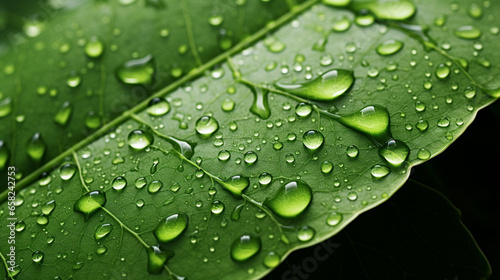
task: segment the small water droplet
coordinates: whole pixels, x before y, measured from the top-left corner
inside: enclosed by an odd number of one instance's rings
[[[264,39],[264,44],[270,52],[274,53],[278,53],[283,51],[286,47],[286,45],[275,37],[274,36],[270,36]]]
[[[328,5],[334,6],[337,7],[345,7],[349,5],[351,1],[352,0],[322,0],[322,2]]]
[[[144,177],[140,177],[136,179],[134,183],[136,188],[138,189],[142,189],[147,183],[146,177],[145,179]]]
[[[265,186],[269,185],[272,181],[272,175],[268,173],[265,172],[260,174],[258,180],[260,185]]]
[[[119,177],[114,178],[111,184],[113,189],[116,190],[123,190],[127,184],[127,180],[123,177],[121,176],[117,176]]]
[[[235,102],[232,100],[228,98],[222,102],[221,107],[224,112],[229,112],[233,111],[235,106]]]
[[[312,228],[308,226],[303,226],[298,230],[297,235],[298,240],[302,242],[306,242],[311,240],[314,238],[315,234],[315,230]]]
[[[51,200],[44,204],[41,208],[43,214],[46,215],[50,215],[55,208],[56,206],[55,200]]]
[[[430,158],[431,154],[427,149],[423,148],[419,150],[417,154],[417,158],[418,158],[422,160],[426,160]]]
[[[258,154],[252,151],[248,151],[250,152],[245,153],[244,158],[245,163],[249,164],[250,165],[256,162],[258,158]]]
[[[87,56],[91,58],[96,58],[100,57],[103,53],[105,48],[104,45],[103,41],[98,38],[99,37],[93,36],[95,37],[91,37],[84,47],[84,51]]]
[[[261,247],[261,241],[260,237],[257,237],[250,234],[244,234],[238,238],[232,243],[231,248],[231,256],[233,260],[240,262],[246,261],[255,255],[260,251]]]
[[[148,186],[148,192],[152,194],[156,193],[163,187],[163,183],[162,182],[158,180],[153,180],[155,181],[151,181]]]
[[[208,20],[209,24],[213,26],[217,26],[221,25],[224,19],[221,15],[212,15],[214,16],[210,16]]]
[[[472,40],[474,39],[478,39],[482,34],[481,30],[478,29],[473,26],[468,25],[466,26],[462,26],[456,29],[454,33],[457,37],[464,39]]]
[[[45,153],[46,147],[46,145],[40,133],[36,132],[31,138],[29,142],[28,143],[26,151],[30,157],[31,158],[35,161],[37,161],[37,162],[41,160]]]
[[[282,217],[287,218],[292,218],[297,216],[303,212],[308,206],[312,199],[312,191],[310,187],[305,182],[301,181],[291,181],[281,186],[277,192],[274,197],[266,201],[265,204],[269,206],[275,213]]]
[[[231,156],[230,152],[226,150],[223,150],[218,153],[218,159],[221,161],[225,161],[229,160]]]
[[[450,72],[450,68],[444,64],[440,64],[437,68],[435,74],[439,79],[443,79],[449,76]]]
[[[263,264],[267,267],[269,268],[273,268],[279,265],[281,261],[281,257],[275,252],[273,251],[271,251],[267,253],[263,260]]]
[[[307,103],[298,103],[295,109],[296,114],[301,117],[306,117],[310,115],[313,109],[311,105]]]
[[[326,221],[328,225],[333,227],[338,225],[342,220],[343,219],[343,215],[339,213],[335,212],[334,212],[330,214],[329,215]]]
[[[49,221],[48,217],[46,215],[42,214],[38,215],[40,216],[37,216],[36,220],[37,224],[42,225],[47,225]]]
[[[3,170],[5,167],[8,161],[10,154],[10,152],[6,144],[3,140],[0,140],[0,170]]]
[[[130,147],[137,150],[141,150],[147,147],[151,144],[153,143],[154,139],[153,135],[150,133],[146,131],[138,129],[131,131],[128,136],[128,142]]]
[[[73,210],[77,212],[81,212],[84,216],[86,222],[90,216],[95,212],[105,205],[106,201],[106,196],[104,192],[98,191],[92,191],[85,194],[75,202]]]
[[[68,101],[67,101],[63,103],[55,115],[53,121],[58,124],[62,126],[65,126],[68,122],[71,116],[73,109],[73,108],[72,104]]]
[[[195,129],[201,136],[206,137],[210,137],[213,133],[217,131],[219,127],[219,125],[216,119],[212,117],[208,116],[203,116],[197,120],[195,125]]]
[[[250,184],[250,182],[248,178],[243,176],[237,175],[235,175],[226,180],[222,182],[219,182],[223,188],[227,190],[232,193],[235,197],[240,198],[241,198],[242,194],[242,193]]]
[[[381,44],[376,47],[376,52],[380,55],[381,55],[385,56],[394,54],[401,50],[405,44],[401,41],[397,40],[387,40]]]
[[[223,212],[224,208],[225,208],[224,204],[220,201],[216,200],[217,201],[213,201],[211,207],[211,211],[212,213],[217,215]]]
[[[59,172],[60,178],[65,181],[67,181],[71,179],[74,175],[76,173],[77,169],[76,165],[72,163],[65,163],[60,167]]]
[[[320,168],[322,173],[326,174],[330,173],[333,169],[333,167],[334,167],[332,162],[328,161],[324,161],[321,165]]]
[[[390,173],[390,171],[389,167],[383,165],[377,164],[371,168],[371,175],[375,178],[382,178],[386,176]]]
[[[187,227],[188,223],[188,216],[185,214],[173,214],[162,220],[154,230],[153,233],[159,242],[164,243],[171,241],[180,236],[184,231]]]
[[[144,56],[146,57],[130,60],[126,62],[116,69],[116,75],[120,81],[126,84],[151,84],[153,80],[155,69],[154,59],[152,55]]]
[[[37,250],[32,253],[32,261],[35,263],[41,263],[43,261],[44,255],[42,252]]]
[[[341,69],[334,69],[325,72],[313,80],[300,84],[287,84],[277,83],[276,87],[280,89],[291,93],[297,96],[312,100],[325,101],[330,101],[335,99],[345,93],[353,84],[355,79],[352,71]]]
[[[161,116],[167,114],[170,110],[170,103],[166,100],[163,98],[155,97],[157,98],[154,98],[149,102],[147,110],[148,114],[152,115],[153,116]]]
[[[407,158],[409,154],[410,150],[408,146],[404,142],[397,140],[391,139],[384,144],[384,146],[380,147],[379,152],[378,150],[379,155],[383,157],[387,162],[394,166],[400,166]]]
[[[12,98],[10,97],[8,97],[0,101],[0,118],[4,117],[8,115],[12,112]]]
[[[346,154],[349,155],[347,156],[351,158],[355,158],[357,157],[359,153],[359,149],[354,145],[351,145],[346,148]]]
[[[310,130],[310,131],[305,132],[302,139],[303,145],[308,149],[312,151],[319,149],[323,144],[324,142],[324,137],[322,133],[318,131],[314,130]]]
[[[109,234],[113,229],[113,225],[108,223],[107,223],[100,225],[95,231],[94,238],[97,240],[99,240],[103,238]]]

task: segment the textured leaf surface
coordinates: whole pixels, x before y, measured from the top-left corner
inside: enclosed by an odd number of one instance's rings
[[[471,2],[445,2],[415,1],[417,14],[406,23],[387,21],[379,13],[380,20],[366,25],[369,16],[360,16],[347,9],[339,9],[310,1],[287,14],[284,19],[294,17],[274,33],[238,54],[222,56],[205,75],[174,88],[165,95],[171,110],[160,116],[153,116],[141,105],[124,114],[113,130],[78,150],[64,152],[62,166],[18,193],[17,218],[24,223],[16,234],[20,264],[19,278],[29,278],[35,274],[50,278],[57,276],[64,278],[163,278],[170,274],[195,279],[237,279],[262,277],[275,265],[274,258],[282,259],[292,250],[317,243],[335,234],[361,213],[385,201],[406,181],[411,166],[418,164],[441,152],[459,136],[472,121],[477,110],[493,102],[496,88],[493,78],[498,72],[498,57],[491,54],[498,39],[498,29],[493,22],[500,6],[484,1],[480,18],[470,12]],[[306,89],[319,75],[333,70],[352,70],[354,77],[353,84],[345,84],[345,93],[333,101],[311,101],[299,96],[315,99],[313,95],[293,95],[272,85],[302,85]],[[156,255],[154,261],[175,253],[162,267],[150,271],[163,273],[158,276],[148,272],[148,253],[158,244],[157,224],[175,214],[188,215],[188,225],[175,240],[159,245],[164,255]],[[408,146],[410,155],[396,167],[379,154],[389,135]],[[359,117],[346,117],[368,106],[388,111],[389,131],[373,132],[383,118],[369,119],[369,123],[359,124]],[[82,194],[97,190],[106,195],[106,202],[92,208],[93,213],[87,216],[73,211],[75,203],[80,206]],[[241,236],[251,236],[247,255],[256,254],[243,262],[233,250]],[[482,33],[475,39],[455,38],[456,31],[473,24]],[[95,231],[107,223],[112,231],[96,241]],[[279,196],[299,194],[285,203],[295,207],[283,207]],[[42,263],[31,262],[34,251],[44,252]],[[56,206],[50,213],[44,214],[43,206],[53,200]],[[442,27],[436,18],[441,12],[447,19]],[[4,202],[1,213],[5,217],[9,213]],[[8,251],[4,244],[1,248],[4,259]],[[312,111],[305,115],[303,102]]]

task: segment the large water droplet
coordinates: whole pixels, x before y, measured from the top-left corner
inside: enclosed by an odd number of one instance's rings
[[[162,220],[154,230],[153,233],[159,242],[165,243],[171,241],[180,236],[187,227],[188,223],[188,216],[185,214],[173,214]]]
[[[395,54],[403,48],[404,44],[402,41],[396,40],[389,40],[384,42],[376,47],[376,52],[380,55],[385,55],[383,56]]]
[[[287,218],[292,218],[297,216],[303,212],[308,206],[312,199],[312,191],[310,187],[304,182],[300,181],[291,181],[281,186],[273,198],[265,202],[274,212],[282,217]]]
[[[407,158],[409,154],[410,150],[408,146],[404,142],[397,140],[392,139],[388,141],[379,150],[379,155],[383,157],[389,163],[394,166],[400,166]]]
[[[227,190],[232,193],[235,197],[240,198],[242,197],[242,192],[249,186],[250,182],[248,178],[243,176],[237,175],[236,175],[222,182],[219,182],[223,188]]]
[[[127,179],[126,181],[125,177],[119,176],[115,178],[114,178],[111,184],[113,189],[117,190],[121,190],[124,189],[127,184]]]
[[[76,173],[77,169],[76,165],[72,163],[65,163],[60,167],[59,172],[60,178],[65,181],[67,181],[71,179],[74,175]]]
[[[330,101],[336,99],[347,91],[353,84],[355,79],[352,71],[341,69],[333,69],[322,74],[313,80],[300,84],[285,84],[277,83],[276,86],[280,89],[291,93],[297,96],[312,100],[325,101]]]
[[[246,261],[255,255],[260,251],[261,247],[261,241],[260,237],[257,237],[250,234],[244,234],[234,241],[231,246],[231,256],[233,260],[240,262]]]
[[[387,109],[381,106],[376,105],[372,105],[366,107],[355,113],[338,118],[338,121],[346,126],[351,128],[368,136],[380,143],[384,143],[390,139],[391,139],[390,134],[389,128],[390,118]]]
[[[155,67],[154,60],[152,55],[148,55],[142,58],[130,60],[126,62],[122,65],[116,70],[116,74],[119,80],[124,83],[129,84],[152,84],[153,78],[155,71]]]
[[[62,126],[66,125],[67,124],[72,113],[72,107],[71,102],[67,101],[68,102],[64,102],[59,109],[54,117],[53,121],[58,124]]]
[[[41,134],[37,131],[31,138],[27,145],[27,147],[26,151],[30,157],[31,158],[35,161],[40,161],[45,153],[46,147],[46,145],[42,138]]]
[[[462,26],[456,29],[454,34],[458,37],[464,39],[472,40],[474,39],[478,39],[482,34],[481,30],[478,29],[473,26],[468,25],[466,26]]]
[[[91,58],[97,58],[101,56],[103,54],[104,50],[104,43],[99,38],[94,36],[95,37],[91,37],[84,47],[84,51],[87,56]]]
[[[153,135],[150,132],[138,129],[130,132],[128,136],[128,140],[129,146],[137,150],[141,150],[147,147],[151,144],[153,143],[154,139]]]
[[[373,13],[376,17],[380,19],[395,20],[405,20],[411,17],[415,14],[416,10],[415,5],[411,1],[407,0],[369,0],[367,1],[354,1],[351,5],[352,8],[357,11],[368,10]]]
[[[268,101],[268,95],[269,91],[256,87],[250,87],[254,97],[253,102],[250,108],[250,112],[258,116],[263,119],[267,119],[271,116],[271,112]]]
[[[159,246],[150,246],[152,247],[148,249],[148,272],[152,274],[161,274],[168,259],[172,257],[175,254],[171,251],[167,251],[165,252],[161,251]],[[170,277],[170,279],[175,279],[174,277]],[[185,278],[180,278],[183,279]]]
[[[105,205],[106,201],[106,197],[105,193],[97,190],[98,191],[92,191],[85,194],[79,199],[74,204],[73,210],[77,212],[81,212],[84,216],[86,220],[95,212]]]
[[[161,116],[167,114],[170,110],[170,103],[166,100],[163,98],[154,98],[149,102],[149,106],[147,109],[148,114],[152,115],[153,116]]]
[[[203,116],[196,121],[195,129],[201,136],[206,137],[210,137],[213,133],[217,131],[219,127],[219,125],[216,119],[212,117],[208,116]]]
[[[113,225],[108,223],[107,223],[100,225],[95,231],[95,232],[94,236],[96,240],[99,240],[103,238],[109,234],[113,229]]]
[[[311,130],[304,133],[302,141],[305,147],[310,150],[313,151],[318,149],[323,145],[324,141],[324,137],[321,132],[315,130]]]

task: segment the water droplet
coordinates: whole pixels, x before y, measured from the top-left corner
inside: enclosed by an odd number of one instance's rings
[[[56,206],[55,200],[51,200],[44,204],[41,208],[43,214],[46,215],[50,215],[55,208]]]
[[[286,47],[286,46],[283,42],[279,41],[276,37],[272,36],[270,36],[264,39],[264,44],[270,52],[277,53],[282,52]]]
[[[12,98],[8,97],[0,101],[0,118],[4,117],[10,114],[12,110]]]
[[[116,70],[116,74],[119,80],[126,84],[151,84],[153,80],[155,69],[154,59],[152,55],[148,55],[144,57],[127,61]]]
[[[107,251],[107,247],[103,245],[102,245],[100,246],[96,249],[96,251],[97,255],[101,255],[106,253]]]
[[[265,186],[269,185],[272,181],[272,175],[268,173],[265,172],[260,174],[258,180],[260,185]]]
[[[303,212],[308,206],[312,199],[312,191],[310,187],[304,182],[300,181],[291,181],[281,186],[273,198],[264,202],[277,214],[285,218],[292,218],[297,216]]]
[[[159,158],[155,157],[153,160],[153,163],[150,169],[150,174],[155,174],[157,170],[157,167],[159,163]]]
[[[390,173],[390,171],[389,167],[383,165],[377,164],[378,165],[374,165],[371,169],[371,175],[375,178],[382,178],[386,176]]]
[[[313,239],[315,235],[315,230],[312,228],[308,226],[304,226],[300,228],[297,233],[297,237],[299,241],[305,242],[309,241]]]
[[[221,15],[212,15],[214,16],[210,16],[208,20],[209,24],[213,26],[217,26],[221,25],[224,19]]]
[[[255,163],[257,161],[258,157],[257,153],[256,153],[252,151],[248,151],[250,152],[245,153],[244,158],[245,163],[250,164],[248,165]]]
[[[59,172],[60,178],[65,181],[67,181],[71,179],[74,175],[76,173],[77,169],[76,165],[72,163],[65,163],[60,167]]]
[[[111,185],[114,190],[120,190],[124,189],[127,184],[127,180],[123,177],[121,176],[117,176],[119,177],[114,178]]]
[[[225,161],[229,160],[231,156],[230,152],[226,150],[223,150],[218,153],[218,159],[221,161]]]
[[[100,127],[101,125],[101,120],[100,116],[93,111],[89,111],[85,118],[85,125],[90,129],[95,129]]]
[[[260,237],[257,237],[250,234],[244,234],[234,241],[231,246],[231,256],[233,260],[240,262],[246,261],[255,255],[260,251],[261,247],[261,241]]]
[[[10,152],[6,144],[3,140],[0,140],[0,170],[3,170],[7,163],[9,158]]]
[[[232,100],[228,98],[222,102],[221,107],[224,112],[229,112],[233,111],[235,106],[235,102]]]
[[[450,118],[444,117],[442,118],[437,121],[437,125],[440,127],[445,128],[449,126],[450,124],[450,120],[448,119]]]
[[[380,143],[385,143],[389,139],[391,139],[390,134],[389,128],[390,118],[387,109],[381,106],[376,105],[372,105],[363,108],[359,111],[355,113],[338,118],[338,121],[346,126],[351,128],[368,136]]]
[[[153,180],[155,181],[151,181],[148,186],[148,192],[152,194],[156,193],[163,187],[163,183],[162,182],[158,180]]]
[[[361,10],[359,14],[355,16],[355,23],[360,26],[365,27],[372,25],[374,23],[375,19],[373,15],[367,12],[365,11],[367,10]]]
[[[267,253],[263,260],[263,263],[266,267],[271,268],[278,266],[281,261],[281,257],[275,252],[273,251],[271,251]]]
[[[37,131],[31,138],[27,145],[27,147],[26,151],[30,157],[31,158],[35,161],[37,161],[37,162],[41,160],[45,153],[46,147],[46,145],[42,138],[41,134]]]
[[[471,3],[469,7],[468,12],[471,17],[475,19],[478,19],[482,17],[483,13],[483,11],[480,5],[476,3]]]
[[[145,201],[142,199],[140,199],[136,201],[136,205],[138,208],[142,208],[145,204]]]
[[[82,81],[82,77],[76,72],[71,72],[66,81],[66,83],[69,87],[74,88],[80,85]]]
[[[137,150],[141,150],[147,147],[151,144],[153,143],[154,139],[153,135],[150,133],[146,131],[138,129],[131,131],[128,136],[128,142],[130,147]]]
[[[324,142],[324,137],[321,132],[315,130],[311,130],[304,133],[302,141],[304,146],[308,149],[312,151],[319,149],[323,144]]]
[[[134,183],[136,188],[138,189],[142,189],[147,183],[146,177],[145,179],[144,177],[140,177],[136,179]]]
[[[300,84],[292,84],[290,85],[278,83],[275,85],[280,89],[289,92],[297,96],[312,100],[325,101],[330,101],[335,99],[345,93],[353,84],[355,79],[352,71],[341,69],[334,69],[325,72],[313,80]]]
[[[213,201],[211,207],[211,212],[216,215],[222,213],[225,207],[224,205],[221,201],[215,200],[217,201]]]
[[[103,54],[104,50],[104,43],[98,37],[94,36],[89,39],[85,46],[84,51],[87,56],[91,58],[97,58],[101,56]]]
[[[333,212],[328,216],[326,221],[328,225],[334,227],[332,226],[337,226],[342,220],[343,219],[343,215],[339,213]]]
[[[214,132],[218,130],[219,126],[219,125],[216,119],[212,117],[208,116],[203,116],[196,121],[195,129],[201,136],[206,137],[210,137]]]
[[[439,79],[443,79],[449,76],[450,72],[450,68],[444,64],[440,64],[437,68],[435,74]]]
[[[306,117],[310,115],[312,111],[312,107],[310,104],[306,103],[298,103],[295,109],[296,114],[301,117]]]
[[[417,154],[417,158],[422,159],[420,160],[425,160],[430,158],[431,154],[427,149],[423,148],[419,150]]]
[[[37,250],[32,253],[32,261],[35,263],[41,263],[43,260],[44,256],[43,252]]]
[[[478,29],[473,26],[467,25],[469,26],[462,26],[456,29],[454,34],[458,37],[463,39],[467,39],[471,40],[474,39],[478,39],[482,34],[481,30]]]
[[[352,145],[351,145],[346,148],[346,154],[351,158],[355,158],[357,157],[359,153],[359,150],[356,146]]]
[[[250,184],[249,178],[238,175],[236,175],[222,182],[219,182],[223,188],[227,190],[232,193],[235,197],[240,198],[242,197],[242,193]]]
[[[411,17],[415,14],[416,10],[415,5],[411,1],[407,0],[392,0],[388,1],[380,0],[374,1],[355,1],[350,5],[355,11],[368,10],[374,14],[378,19],[397,20],[405,20]]]
[[[250,108],[250,112],[258,116],[263,119],[267,119],[271,116],[271,112],[268,101],[268,91],[257,87],[250,87],[251,92],[252,91],[254,98],[253,97],[253,102]]]
[[[383,157],[387,162],[394,166],[400,166],[407,158],[409,154],[410,150],[408,146],[404,142],[397,140],[392,139],[387,141],[384,146],[380,147],[379,152],[378,150],[379,155]]]
[[[419,129],[421,131],[425,131],[427,130],[429,125],[428,122],[429,121],[423,120],[419,120],[417,124],[416,125],[417,129]]]
[[[85,217],[85,221],[87,221],[91,214],[95,212],[105,205],[106,201],[106,196],[104,192],[98,191],[92,191],[85,194],[79,199],[74,204],[73,210],[77,212],[81,212]]]
[[[333,169],[333,167],[334,167],[332,162],[328,161],[324,161],[321,165],[320,168],[322,173],[326,174],[330,173]]]
[[[49,221],[48,217],[46,215],[42,214],[40,214],[36,219],[37,224],[42,225],[47,225]]]
[[[188,216],[185,214],[173,214],[162,220],[154,230],[153,233],[159,242],[165,243],[173,240],[181,235],[187,227],[188,223]]]
[[[18,221],[16,224],[15,230],[18,232],[22,232],[26,227],[26,223],[23,221]]]
[[[108,223],[107,223],[100,225],[95,231],[94,238],[97,240],[99,240],[103,238],[109,234],[113,229],[113,225]]]
[[[170,110],[170,103],[163,98],[159,98],[157,97],[155,98],[154,98],[149,102],[147,110],[148,114],[152,115],[153,116],[161,116],[167,114]]]
[[[69,101],[65,101],[59,109],[54,117],[53,121],[58,124],[62,126],[64,126],[68,123],[70,116],[71,118],[72,110],[72,105]]]
[[[381,44],[376,47],[376,51],[379,55],[383,55],[383,56],[395,54],[403,48],[404,44],[402,41],[396,40],[387,40]]]
[[[174,253],[170,251],[166,251],[166,252],[161,251],[159,246],[150,246],[152,247],[147,250],[148,252],[148,272],[152,274],[161,274],[164,269],[165,264],[169,258],[171,258],[174,254]],[[176,278],[180,280],[185,278],[179,278],[174,275],[169,279],[176,279]]]

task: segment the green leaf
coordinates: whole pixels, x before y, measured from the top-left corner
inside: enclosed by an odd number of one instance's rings
[[[478,17],[471,1],[380,1],[359,1],[343,9],[308,0],[252,35],[234,48],[197,67],[183,78],[160,89],[156,88],[152,96],[112,120],[105,126],[68,149],[63,148],[56,158],[20,182],[16,197],[18,230],[16,236],[17,279],[28,279],[35,275],[45,278],[144,278],[238,279],[262,277],[294,250],[318,243],[337,233],[360,214],[384,202],[398,190],[408,178],[410,169],[442,152],[466,129],[479,109],[492,103],[498,96],[498,86],[493,78],[498,75],[499,58],[493,51],[498,39],[498,28],[491,22],[500,11],[498,5],[488,2]],[[147,82],[151,61],[145,50],[132,61],[112,64],[129,80]],[[8,193],[4,193],[1,214],[8,217]],[[39,155],[42,150],[36,136],[32,142],[32,154]],[[336,86],[328,95],[315,91],[330,83]],[[6,268],[9,249],[4,242],[0,247]],[[139,41],[131,43],[131,48],[142,48],[148,43]],[[155,63],[170,61],[155,54]],[[146,17],[134,9],[134,17]],[[49,173],[35,182],[40,172]],[[121,12],[131,8],[118,6]],[[415,9],[398,13],[410,6]],[[60,76],[50,82],[61,82]],[[9,232],[2,232],[5,241]]]

